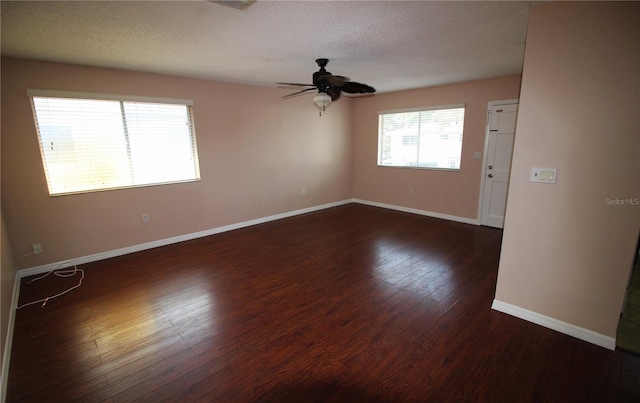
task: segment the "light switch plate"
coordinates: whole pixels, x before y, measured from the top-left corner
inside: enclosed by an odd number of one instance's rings
[[[557,168],[532,168],[530,175],[530,182],[541,183],[556,183]]]

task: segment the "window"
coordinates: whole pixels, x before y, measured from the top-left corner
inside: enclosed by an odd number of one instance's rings
[[[54,91],[30,90],[40,147],[50,195],[56,195],[200,180],[192,112],[191,101],[170,99],[140,98],[99,94],[67,93]]]
[[[461,157],[465,109],[463,105],[456,105],[423,110],[384,112],[379,113],[379,132],[378,165],[383,166],[424,168],[459,170]]]

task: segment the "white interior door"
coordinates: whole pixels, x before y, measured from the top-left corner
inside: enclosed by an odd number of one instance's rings
[[[517,102],[506,104],[490,105],[488,130],[486,135],[484,176],[482,198],[481,225],[503,228],[506,206],[516,122],[518,106]]]

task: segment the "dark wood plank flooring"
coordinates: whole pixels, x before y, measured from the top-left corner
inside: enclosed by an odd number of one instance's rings
[[[354,204],[348,205],[85,265],[84,285],[63,297],[17,310],[7,394],[7,402],[81,401],[96,402],[149,401],[264,402],[279,401],[431,401],[523,401],[594,402],[639,401],[640,357],[599,347],[492,310],[502,231]],[[77,278],[50,277],[29,285],[22,283],[20,304],[56,293],[75,283]]]

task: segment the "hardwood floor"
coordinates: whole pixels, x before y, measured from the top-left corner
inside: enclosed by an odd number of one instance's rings
[[[81,266],[87,274],[81,287],[44,305],[31,305],[17,311],[9,376],[7,402],[81,401],[100,402],[143,401],[269,402],[274,401],[432,401],[523,401],[594,402],[639,401],[640,358],[619,351],[613,352],[492,310],[502,231],[354,204],[339,207]],[[36,300],[76,284],[77,278],[49,277],[29,285],[22,283],[20,303]]]

